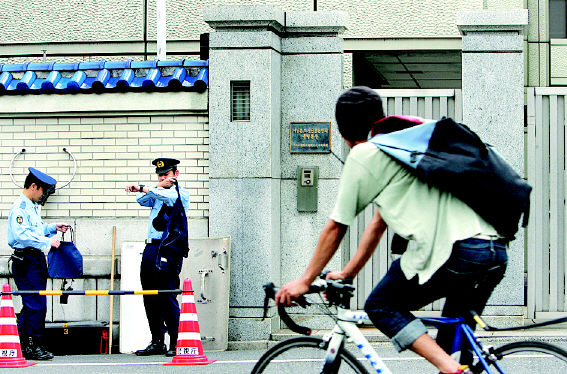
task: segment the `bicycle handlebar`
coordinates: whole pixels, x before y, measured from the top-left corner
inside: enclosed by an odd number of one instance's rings
[[[340,281],[324,279],[327,273],[323,273],[310,287],[306,295],[311,294],[325,292],[326,297],[329,306],[338,305],[347,309],[349,308],[348,303],[354,292],[354,288],[350,283],[353,280],[342,280]],[[486,331],[505,331],[522,330],[546,326],[560,323],[567,322],[567,317],[563,317],[539,323],[535,323],[527,325],[499,328],[487,324],[475,311],[471,310],[469,312],[477,324]],[[284,306],[280,305],[278,308],[278,313],[280,317],[291,330],[299,334],[306,335],[311,335],[312,330],[307,327],[299,325],[293,321],[287,312]],[[263,320],[267,317],[267,312],[270,299],[274,300],[278,289],[271,281],[263,286],[265,293]],[[303,296],[295,300],[298,305],[304,308],[310,305],[309,301]]]
[[[310,294],[319,293],[325,291],[329,305],[344,305],[353,296],[354,288],[349,282],[353,280],[347,280],[337,281],[324,279],[327,273],[323,273],[310,287],[306,294]],[[312,331],[310,328],[297,324],[289,315],[283,305],[278,305],[278,313],[281,319],[291,330],[299,334],[306,335],[311,335]],[[267,317],[268,304],[270,299],[274,299],[278,289],[271,281],[263,285],[265,293],[263,320]],[[310,304],[308,300],[302,296],[296,300],[298,305],[304,308]]]

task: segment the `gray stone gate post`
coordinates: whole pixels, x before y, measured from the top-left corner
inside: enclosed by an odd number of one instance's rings
[[[290,154],[290,122],[332,122],[331,147],[341,157],[342,143],[334,122],[334,103],[342,89],[342,39],[337,36],[345,29],[346,14],[341,12],[282,12],[270,6],[218,6],[205,10],[205,20],[215,31],[210,36],[209,84],[210,188],[209,220],[210,236],[232,235],[229,340],[267,340],[271,331],[280,327],[277,318],[261,322],[263,297],[262,284],[269,281],[280,284],[300,274],[312,253],[320,230],[329,215],[341,168],[340,164],[331,154]],[[297,170],[298,165],[319,166],[319,210],[313,213],[301,213],[296,210]],[[236,83],[250,84],[250,119],[237,121],[231,119],[231,86]]]
[[[458,14],[457,24],[462,35],[462,81],[463,103],[463,122],[472,128],[487,142],[495,146],[507,161],[522,175],[524,174],[524,45],[523,30],[528,23],[528,11],[524,9],[516,10],[491,10],[465,11]],[[523,316],[524,294],[524,230],[520,230],[515,241],[510,244],[508,270],[505,278],[493,296],[485,314],[514,315],[521,321]]]

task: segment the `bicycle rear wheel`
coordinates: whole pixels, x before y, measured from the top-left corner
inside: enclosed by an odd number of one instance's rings
[[[495,349],[494,354],[496,361],[489,361],[490,365],[490,370],[494,373],[532,374],[537,373],[567,373],[567,352],[561,348],[551,344],[542,342],[534,342],[527,341],[523,342],[515,342],[504,345]],[[484,373],[485,371],[480,363],[476,363],[473,373]]]
[[[308,337],[295,337],[279,343],[266,352],[259,360],[254,367],[251,374],[289,374],[320,373],[323,367],[327,347],[327,343],[320,338]],[[341,361],[335,363],[340,365],[335,373],[342,374],[349,374],[353,373],[362,374],[368,374],[368,372],[358,360],[349,352],[342,347],[336,359]]]

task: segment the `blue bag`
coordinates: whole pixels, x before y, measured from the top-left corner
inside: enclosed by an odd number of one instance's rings
[[[71,279],[81,277],[83,274],[83,257],[77,248],[74,243],[74,231],[70,226],[71,234],[71,241],[64,241],[64,233],[59,248],[51,248],[48,254],[48,277],[55,279]]]

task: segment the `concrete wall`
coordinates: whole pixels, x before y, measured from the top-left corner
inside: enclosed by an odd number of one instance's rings
[[[0,7],[3,11],[2,18],[3,27],[0,31],[0,42],[20,42],[24,43],[42,41],[57,42],[80,41],[122,41],[143,40],[143,1],[118,0],[114,1],[86,0],[73,0],[58,2],[39,0],[24,2],[15,2],[11,0],[0,0]],[[452,0],[417,2],[413,0],[383,0],[378,2],[370,0],[355,1],[327,0],[317,0],[318,11],[338,10],[348,12],[351,20],[349,30],[345,33],[346,38],[399,37],[435,37],[458,36],[458,31],[455,25],[456,16],[455,9],[482,9],[484,0]],[[212,31],[202,17],[203,11],[212,6],[225,5],[274,5],[283,11],[313,11],[315,1],[275,0],[254,1],[246,0],[232,0],[228,1],[200,0],[188,2],[184,0],[167,0],[167,38],[173,40],[198,40],[200,33]],[[148,0],[148,38],[155,40],[156,31],[155,20],[155,0]],[[490,8],[522,8],[523,0],[492,0],[488,2]]]
[[[80,0],[58,1],[37,0],[25,2],[15,2],[11,0],[0,0],[1,15],[0,44],[4,60],[15,62],[32,58],[39,61],[45,48],[48,56],[60,55],[57,60],[84,60],[86,56],[96,55],[107,58],[121,52],[124,57],[140,58],[144,50],[144,1],[115,0]],[[347,12],[351,20],[344,38],[442,38],[459,36],[455,22],[457,10],[482,9],[485,4],[490,9],[515,9],[524,7],[524,0],[450,0],[421,2],[412,0],[353,1],[329,0],[306,1],[284,0],[225,0],[221,1],[199,0],[189,2],[184,0],[167,0],[167,23],[168,53],[171,57],[190,58],[199,52],[199,34],[212,31],[203,18],[203,12],[212,6],[225,5],[274,5],[283,11],[313,11],[316,2],[318,11],[338,10]],[[147,21],[147,49],[155,53],[156,26],[155,21],[155,0],[148,0]],[[79,46],[64,45],[70,41],[84,43]],[[27,44],[47,41],[47,45]],[[24,58],[10,58],[21,54],[27,54]],[[530,6],[539,7],[537,0],[528,0],[535,3]],[[99,41],[107,41],[102,45]]]

